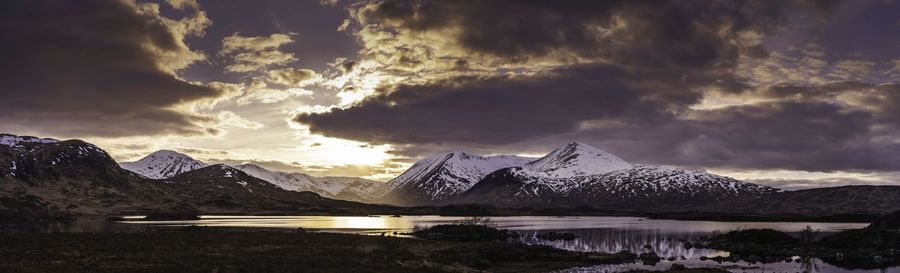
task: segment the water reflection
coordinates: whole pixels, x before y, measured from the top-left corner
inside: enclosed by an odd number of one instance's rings
[[[560,240],[550,241],[538,239],[535,235],[548,231],[534,231],[526,233],[521,240],[526,243],[546,245],[569,250],[588,252],[596,252],[615,253],[623,251],[628,251],[634,253],[653,252],[662,257],[674,257],[678,259],[686,258],[690,259],[702,257],[727,256],[727,252],[689,247],[685,247],[685,242],[696,242],[710,233],[681,233],[671,232],[655,229],[622,229],[602,228],[600,229],[560,230],[556,232],[569,232],[578,236],[575,240],[567,241]]]
[[[637,269],[646,270],[665,270],[669,268],[674,264],[680,264],[689,267],[712,267],[725,269],[733,273],[773,273],[777,272],[790,273],[895,273],[900,272],[900,268],[896,267],[891,268],[864,270],[850,270],[826,263],[820,259],[806,259],[799,262],[760,263],[751,264],[743,262],[739,263],[727,262],[719,263],[712,261],[689,260],[669,261],[664,260],[655,265],[631,264],[605,265],[592,267],[574,268],[555,272],[558,273],[614,273]]]

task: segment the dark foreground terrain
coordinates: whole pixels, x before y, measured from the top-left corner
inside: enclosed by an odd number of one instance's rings
[[[802,231],[798,239],[782,232],[769,229],[753,229],[733,231],[710,238],[704,248],[718,249],[732,252],[728,257],[716,257],[710,258],[716,261],[731,261],[766,262],[789,261],[795,257],[807,258],[814,257],[820,258],[832,264],[849,269],[875,269],[900,266],[900,219],[900,212],[896,212],[874,222],[864,229],[846,230],[817,239],[814,231],[808,230]]]
[[[570,267],[634,261],[635,257],[629,254],[607,255],[596,253],[579,253],[544,247],[495,242],[457,242],[388,237],[321,233],[250,231],[243,232],[207,230],[203,228],[191,228],[186,230],[137,233],[81,233],[13,234],[0,236],[0,272],[235,272],[546,272]]]

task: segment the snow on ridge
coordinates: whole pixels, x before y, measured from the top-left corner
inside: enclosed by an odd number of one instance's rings
[[[131,162],[124,162],[119,165],[123,168],[148,178],[155,179],[166,179],[182,173],[202,168],[208,165],[189,156],[170,150],[159,150],[137,161]]]
[[[269,170],[257,165],[248,163],[235,166],[234,167],[245,172],[249,175],[268,182],[276,186],[285,190],[296,191],[311,191],[327,197],[335,197],[345,190],[356,190],[362,192],[375,191],[371,187],[367,187],[357,182],[364,181],[371,183],[381,183],[357,178],[331,177],[316,177],[301,173],[292,173]],[[356,189],[357,186],[362,188]]]
[[[268,182],[278,187],[286,190],[297,191],[309,190],[310,186],[312,186],[312,182],[306,174],[292,173],[288,173],[269,170],[257,165],[248,163],[234,166],[237,169],[241,170],[249,175]]]
[[[576,142],[572,142],[558,148],[547,155],[524,166],[524,169],[528,170],[534,175],[538,175],[555,178],[572,177],[607,173],[613,171],[631,168],[633,165],[607,152],[589,145]]]
[[[31,136],[19,136],[7,134],[0,134],[0,145],[12,147],[16,147],[20,146],[24,143],[39,143],[46,144],[59,143],[60,141],[55,139],[49,138],[39,138]]]
[[[515,195],[521,197],[540,197],[541,193],[545,193],[568,198],[594,198],[608,194],[623,198],[654,196],[670,194],[688,194],[717,193],[723,196],[738,196],[746,194],[764,194],[777,191],[776,189],[766,186],[740,181],[733,178],[711,174],[705,171],[681,169],[668,166],[636,165],[631,168],[618,170],[602,174],[561,178],[535,176],[533,171],[516,169],[511,172],[524,184]]]
[[[482,178],[493,171],[510,167],[518,167],[530,162],[534,158],[507,155],[483,156],[464,152],[456,151],[434,155],[421,160],[416,163],[399,176],[388,182],[386,190],[391,191],[401,188],[420,188],[432,199],[441,199],[453,194],[459,193],[469,189]]]

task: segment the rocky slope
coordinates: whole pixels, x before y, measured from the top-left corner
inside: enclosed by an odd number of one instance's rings
[[[95,214],[109,211],[146,210],[164,208],[173,202],[173,192],[169,189],[145,183],[141,177],[121,168],[105,151],[91,144],[78,140],[61,141],[8,135],[0,135],[0,161],[5,168],[0,173],[0,217],[21,215],[80,214]]]

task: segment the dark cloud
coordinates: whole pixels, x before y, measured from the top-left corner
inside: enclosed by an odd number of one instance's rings
[[[300,86],[309,81],[313,80],[317,75],[314,71],[307,69],[301,69],[286,68],[273,70],[268,71],[268,76],[270,81],[280,84],[293,87]]]
[[[229,151],[225,150],[213,150],[209,149],[189,148],[178,148],[177,150],[180,152],[194,156],[223,156],[228,155],[231,153]]]
[[[651,66],[696,67],[716,65],[733,65],[739,52],[744,51],[757,55],[764,51],[756,44],[745,44],[738,39],[741,32],[769,33],[775,31],[785,20],[787,8],[803,8],[810,11],[822,10],[829,5],[823,1],[717,1],[713,2],[632,0],[612,1],[414,1],[383,1],[373,2],[355,11],[356,18],[363,25],[375,24],[392,29],[414,32],[440,32],[470,52],[490,55],[512,61],[522,61],[561,51],[569,52],[581,57],[601,58],[621,64]]]
[[[141,10],[128,1],[104,0],[84,1],[4,1],[0,6],[0,19],[0,83],[3,87],[0,102],[0,125],[11,130],[37,130],[44,134],[75,136],[121,136],[159,134],[214,134],[218,131],[200,125],[211,121],[209,117],[187,114],[171,109],[176,104],[218,96],[219,92],[210,88],[185,82],[175,77],[170,69],[185,65],[168,62],[189,62],[198,55],[186,48],[180,40],[184,34],[178,32],[151,11]]]
[[[799,102],[795,101],[733,107],[715,110],[698,111],[694,114],[700,119],[678,119],[660,126],[650,127],[628,124],[618,124],[581,131],[568,137],[583,139],[609,150],[627,159],[646,162],[687,166],[774,169],[788,169],[814,171],[853,170],[900,170],[900,145],[896,141],[897,129],[877,129],[886,127],[871,112],[847,109],[834,104],[809,101]]]
[[[677,112],[699,100],[700,94],[689,88],[712,80],[707,78],[691,78],[684,74],[656,74],[650,75],[626,71],[615,66],[598,66],[564,68],[539,76],[458,77],[425,85],[402,85],[369,98],[356,106],[345,109],[334,109],[330,112],[300,114],[294,120],[309,125],[311,132],[337,137],[384,143],[410,143],[471,142],[496,144],[519,141],[539,136],[574,131],[581,121],[607,118],[640,123],[665,121]],[[658,86],[665,86],[667,90],[659,91]]]
[[[896,180],[898,173],[885,173],[878,176],[879,180],[855,178],[832,178],[810,179],[750,179],[745,181],[749,182],[766,185],[785,190],[798,190],[814,188],[830,187],[834,187],[854,185],[896,185],[900,180]]]
[[[396,33],[442,33],[453,43],[474,55],[490,56],[504,64],[520,63],[567,51],[584,60],[531,73],[484,73],[479,76],[455,76],[382,87],[376,94],[351,106],[322,113],[306,113],[296,116],[294,121],[308,125],[312,132],[335,137],[395,145],[394,154],[410,157],[461,147],[479,152],[543,152],[573,140],[594,144],[634,162],[701,167],[724,167],[742,169],[786,169],[816,171],[853,170],[900,170],[900,115],[897,83],[877,84],[851,81],[822,84],[753,85],[745,75],[737,75],[735,67],[742,58],[761,58],[769,54],[762,46],[764,38],[783,28],[788,16],[804,13],[822,17],[836,7],[834,1],[721,1],[712,3],[691,1],[606,1],[564,2],[541,1],[508,3],[501,1],[385,1],[358,7],[355,13],[358,22]],[[736,97],[737,103],[700,107],[708,98]]]

